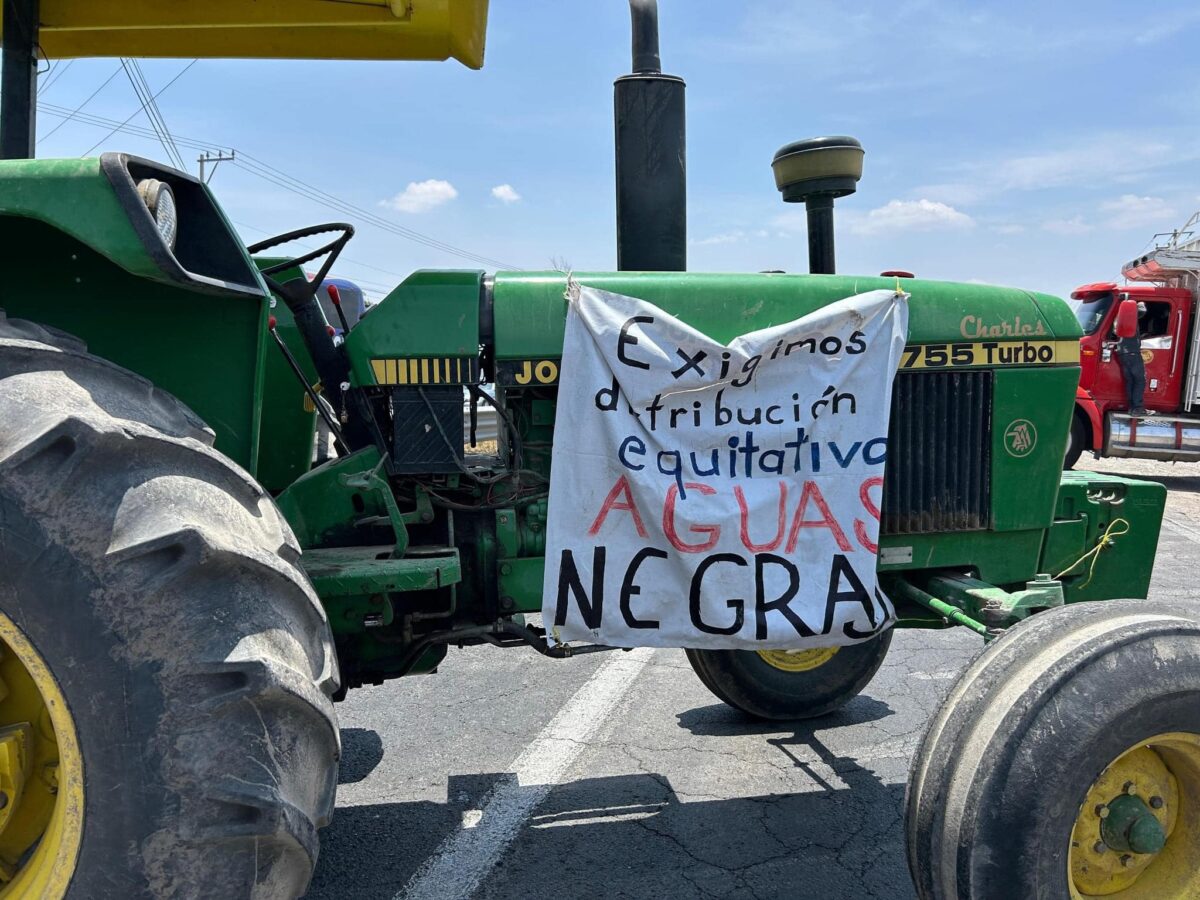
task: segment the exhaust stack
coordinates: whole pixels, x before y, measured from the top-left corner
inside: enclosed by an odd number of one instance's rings
[[[854,193],[862,174],[864,151],[858,140],[847,136],[811,138],[786,145],[775,154],[772,165],[777,186],[786,202],[802,202],[806,203],[809,250],[809,269],[812,274],[835,274],[835,257],[833,206],[835,199]]]
[[[686,208],[685,83],[681,78],[662,73],[659,52],[657,0],[630,0],[632,27],[632,73],[616,79],[614,89],[617,248],[618,270],[686,271]]]

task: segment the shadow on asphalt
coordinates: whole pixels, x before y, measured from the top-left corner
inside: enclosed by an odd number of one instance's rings
[[[750,721],[724,705],[706,706],[679,714],[682,728],[707,737],[761,734],[780,751],[781,782],[803,790],[717,800],[677,794],[666,774],[647,772],[584,779],[556,786],[539,806],[479,893],[482,898],[523,898],[549,892],[564,898],[760,897],[769,895],[830,900],[873,897],[900,900],[913,897],[904,856],[902,829],[903,784],[886,784],[854,759],[834,753],[815,733],[880,720],[893,713],[886,703],[860,696],[839,712],[799,727]],[[514,777],[510,774],[449,777],[446,801],[367,805],[339,809],[332,826],[323,831],[320,862],[309,897],[325,900],[392,898],[420,865],[461,824],[464,812],[478,807],[497,782]],[[729,754],[729,782],[737,784],[739,759]],[[636,768],[639,747],[628,747],[629,762]],[[708,741],[703,752],[721,754],[720,744]]]
[[[681,712],[677,716],[680,727],[700,736],[722,736],[756,734],[776,734],[793,728],[797,736],[812,736],[815,732],[879,721],[893,714],[892,708],[885,702],[860,694],[839,710],[819,718],[797,722],[766,721],[752,718],[723,703],[718,703]]]
[[[341,730],[342,752],[339,769],[339,784],[350,784],[364,780],[378,765],[383,759],[384,751],[382,739],[375,730],[361,728],[345,728]]]

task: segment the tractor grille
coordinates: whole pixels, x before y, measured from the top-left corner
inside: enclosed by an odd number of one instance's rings
[[[894,384],[882,510],[881,531],[885,534],[915,534],[987,529],[990,521],[992,371],[899,372]]]

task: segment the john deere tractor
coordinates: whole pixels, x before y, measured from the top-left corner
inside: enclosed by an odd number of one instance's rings
[[[305,892],[333,806],[339,753],[336,701],[350,688],[435,671],[452,647],[486,644],[570,657],[540,626],[550,472],[566,308],[562,272],[419,271],[356,323],[329,320],[318,295],[353,227],[321,224],[246,248],[207,186],[181,171],[118,152],[87,159],[33,160],[36,47],[50,57],[167,55],[438,59],[482,65],[487,0],[225,2],[4,0],[0,218],[0,680],[0,898],[293,898]],[[990,645],[948,696],[917,751],[907,799],[908,859],[922,900],[1006,898],[1189,900],[1200,888],[1200,614],[1185,604],[1136,600],[1147,594],[1164,501],[1160,485],[1061,469],[1078,378],[1078,323],[1062,300],[1026,290],[902,279],[911,309],[908,342],[894,386],[877,569],[903,628],[968,627]],[[683,81],[660,71],[654,3],[636,0],[633,71],[615,85],[619,272],[574,274],[580,283],[648,300],[721,342],[898,280],[833,275],[832,202],[855,188],[864,153],[851,138],[826,138],[786,146],[773,161],[777,188],[809,209],[811,274],[694,274],[685,272]],[[751,716],[786,720],[827,714],[865,688],[887,653],[891,632],[862,644],[804,652],[687,650],[698,676],[717,696]],[[473,426],[486,409],[500,425],[498,446],[481,453]],[[314,465],[318,420],[335,451]],[[963,339],[968,318],[998,337]]]

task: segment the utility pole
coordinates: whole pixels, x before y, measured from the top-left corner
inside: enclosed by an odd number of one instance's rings
[[[201,182],[207,184],[210,180],[220,162],[227,161],[234,161],[236,158],[236,151],[231,150],[228,156],[219,151],[214,154],[206,150],[198,159],[199,169],[199,178]],[[212,168],[206,178],[205,168],[207,163],[212,163]]]
[[[36,138],[37,59],[39,24],[39,0],[2,0],[4,30],[3,37],[3,59],[0,85],[0,159],[27,159],[34,157]]]

